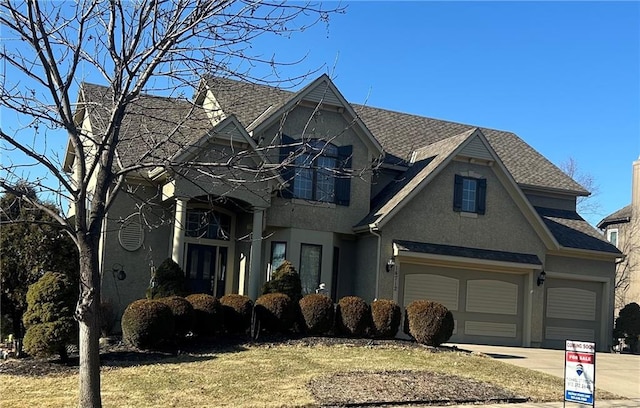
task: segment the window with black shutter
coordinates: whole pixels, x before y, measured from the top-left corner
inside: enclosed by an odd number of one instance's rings
[[[350,171],[352,163],[352,146],[343,146],[339,147],[319,139],[313,139],[301,142],[283,134],[279,160],[284,164],[281,174],[287,185],[281,192],[281,196],[285,198],[295,198],[313,201],[334,203],[341,205],[348,206],[350,201]]]
[[[481,214],[485,214],[486,208],[486,179],[467,177],[455,175],[454,184],[454,192],[453,209],[457,212],[464,212]]]

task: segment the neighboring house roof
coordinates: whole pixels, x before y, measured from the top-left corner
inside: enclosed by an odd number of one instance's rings
[[[632,205],[630,204],[613,213],[606,217],[597,224],[597,228],[603,229],[612,224],[617,224],[630,222],[632,214]]]
[[[622,254],[615,246],[605,240],[602,234],[593,227],[576,212],[572,211],[539,207],[534,207],[558,242],[564,247],[569,248],[590,250],[618,254]]]
[[[393,240],[393,243],[399,252],[404,252],[424,253],[436,255],[451,256],[492,261],[515,263],[533,265],[542,265],[541,261],[537,255],[533,254],[520,253],[465,247],[428,243],[423,243],[401,240]]]

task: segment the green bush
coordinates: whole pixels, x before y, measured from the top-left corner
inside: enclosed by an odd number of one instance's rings
[[[77,299],[77,287],[69,276],[61,273],[46,272],[37,282],[30,286],[27,292],[27,309],[23,317],[23,321],[26,331],[23,346],[26,352],[34,356],[45,356],[57,353],[64,362],[68,357],[66,350],[67,345],[77,344],[78,334],[78,325],[73,316]]]
[[[147,299],[155,299],[173,296],[184,296],[187,294],[186,285],[186,280],[184,272],[176,262],[169,258],[166,258],[155,271],[153,278],[154,286],[147,289],[146,295]]]
[[[624,306],[619,312],[618,316],[615,321],[614,334],[615,338],[624,338],[632,353],[640,352],[639,346],[640,326],[640,306],[635,301]]]
[[[453,314],[443,305],[436,302],[424,300],[417,300],[410,303],[406,308],[405,325],[405,332],[411,336],[419,343],[434,346],[438,346],[449,340],[453,333],[454,325]]]
[[[256,300],[254,310],[259,321],[261,330],[269,332],[287,332],[292,328],[295,321],[296,314],[293,302],[288,295],[281,293],[270,293],[261,296]]]
[[[237,294],[230,294],[223,296],[220,300],[225,330],[229,333],[234,334],[242,334],[247,332],[250,326],[253,307],[253,303],[249,297]]]
[[[339,300],[336,312],[336,317],[337,329],[341,334],[354,337],[362,337],[367,335],[370,328],[370,309],[368,304],[362,299],[356,296],[347,296]]]
[[[321,294],[311,294],[302,298],[299,302],[300,309],[306,332],[310,334],[317,334],[321,335],[328,334],[332,330],[334,323],[334,305],[332,299],[325,295]]]
[[[195,314],[194,309],[190,302],[184,298],[179,296],[171,296],[169,297],[161,298],[156,300],[167,305],[171,310],[175,324],[175,333],[178,338],[182,338],[192,331],[194,322],[194,316]]]
[[[378,338],[394,338],[399,328],[401,317],[401,310],[398,304],[392,300],[382,299],[372,301],[371,307],[372,327],[373,335]]]
[[[155,300],[143,299],[135,301],[128,305],[123,314],[121,323],[123,340],[128,345],[141,349],[156,349],[172,342],[175,336],[175,323],[171,308],[164,303]]]
[[[109,302],[101,302],[99,307],[100,319],[100,324],[101,334],[104,338],[111,334],[112,328],[116,319],[115,313],[112,304]]]
[[[192,305],[194,312],[193,333],[203,336],[211,336],[221,331],[223,326],[221,305],[218,299],[213,296],[206,294],[193,294],[186,297],[186,299]]]
[[[271,280],[270,280],[264,284],[262,294],[277,293],[282,293],[288,295],[292,302],[297,303],[302,297],[302,289],[300,277],[292,263],[285,260],[276,270],[273,275]]]

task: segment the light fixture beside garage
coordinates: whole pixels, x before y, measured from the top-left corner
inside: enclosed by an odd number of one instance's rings
[[[543,269],[543,271],[541,271],[537,279],[537,286],[539,286],[543,285],[546,278],[546,273]]]
[[[394,257],[390,257],[386,264],[386,272],[391,272],[395,267],[395,261]]]

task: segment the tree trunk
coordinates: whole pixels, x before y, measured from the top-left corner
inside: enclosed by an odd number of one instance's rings
[[[100,367],[99,344],[100,331],[99,318],[100,290],[101,285],[98,260],[98,240],[92,241],[90,237],[80,243],[80,296],[76,311],[76,317],[79,323],[79,408],[101,408],[100,382]]]

